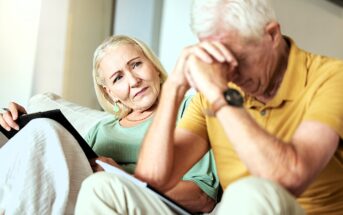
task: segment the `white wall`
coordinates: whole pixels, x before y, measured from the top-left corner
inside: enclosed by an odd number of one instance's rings
[[[32,95],[49,91],[61,95],[63,91],[63,73],[64,69],[66,48],[69,7],[69,0],[43,0],[40,12],[39,27],[37,34],[37,44],[34,62],[35,64],[32,82],[32,89],[31,91]]]
[[[277,14],[277,16],[281,24],[284,33],[294,38],[297,44],[302,48],[309,51],[320,54],[337,57],[338,58],[343,59],[343,7],[339,7],[331,2],[324,0],[273,0]]]
[[[282,26],[282,29],[285,34],[292,36],[300,47],[318,53],[328,55],[343,59],[343,8],[337,6],[326,0],[272,0],[278,17]],[[189,22],[190,24],[190,0],[165,0],[163,10],[163,14],[160,44],[160,53],[161,61],[168,71],[172,71],[178,56],[184,46],[189,45],[197,41],[190,31]]]
[[[1,79],[0,90],[0,107],[6,107],[10,101],[15,101],[26,106],[28,99],[35,94],[49,91],[58,94],[71,101],[90,107],[98,107],[91,76],[92,68],[92,58],[95,48],[107,37],[111,34],[113,14],[113,0],[0,0],[0,75]]]
[[[25,105],[29,97],[34,93],[45,91],[54,91],[75,102],[85,105],[94,107],[96,103],[90,76],[92,54],[95,48],[104,38],[110,34],[111,24],[111,7],[114,0],[0,0],[0,107],[7,106],[9,101],[14,100]],[[172,70],[183,47],[194,43],[198,40],[192,34],[189,26],[190,0],[117,0],[117,12],[121,14],[121,18],[116,17],[117,29],[116,33],[123,33],[134,32],[133,35],[144,40],[158,52],[162,62],[168,71]],[[275,5],[276,11],[284,33],[293,37],[300,47],[304,48],[317,53],[343,58],[343,8],[337,6],[326,0],[272,0]],[[127,9],[118,10],[120,5]],[[163,8],[161,17],[159,8]],[[135,9],[130,8],[133,4]],[[33,71],[37,72],[35,77]]]
[[[191,0],[165,0],[163,10],[163,16],[161,28],[160,43],[160,50],[159,54],[161,62],[165,66],[166,70],[170,73],[174,67],[179,55],[184,47],[193,44],[197,42],[196,38],[193,34],[190,29],[190,15]]]
[[[113,5],[113,0],[70,0],[69,8],[70,6],[68,19],[66,47],[64,54],[65,58],[65,63],[63,69],[63,88],[62,97],[66,99],[88,107],[98,107],[98,103],[96,97],[93,85],[92,76],[92,68],[93,54],[97,46],[106,38],[111,34],[111,29],[113,14],[112,15]]]
[[[0,0],[0,78],[1,82],[0,87],[0,107],[6,107],[10,101],[14,100],[26,105],[26,101],[30,97],[32,85],[32,78],[34,70],[34,66],[36,50],[39,21],[39,17],[42,0]]]
[[[148,46],[152,48],[157,55],[159,51],[160,28],[163,0],[117,0],[116,2],[114,18],[114,34],[122,34],[132,36],[137,38],[145,42]]]

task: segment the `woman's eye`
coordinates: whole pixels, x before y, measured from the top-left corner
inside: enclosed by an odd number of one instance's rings
[[[142,64],[142,62],[136,62],[132,64],[132,69],[134,69]]]
[[[123,77],[120,75],[118,75],[114,78],[113,83],[115,83],[121,79]]]

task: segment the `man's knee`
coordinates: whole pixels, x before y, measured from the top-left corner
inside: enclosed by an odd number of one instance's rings
[[[261,202],[267,199],[270,194],[275,192],[274,188],[275,188],[274,184],[271,181],[263,179],[256,177],[246,177],[246,178],[239,180],[231,185],[226,189],[224,193],[223,200],[221,201],[224,201],[230,204],[237,201],[239,203],[245,205],[251,205],[251,203],[256,203],[256,201]]]
[[[227,211],[236,212],[240,211],[240,214],[251,214],[252,211],[259,212],[258,214],[284,214],[288,212],[292,212],[292,214],[301,214],[302,209],[300,207],[293,196],[286,190],[282,187],[273,181],[256,177],[246,177],[246,178],[239,180],[231,185],[225,190],[221,205],[221,212],[229,212]]]
[[[275,191],[279,185],[276,184],[276,183],[266,179],[264,179],[257,177],[250,176],[237,181],[231,185],[227,188],[228,193],[237,194],[242,194],[242,196],[253,197],[256,195],[261,196],[261,195],[268,196],[268,193],[272,192],[276,192]]]

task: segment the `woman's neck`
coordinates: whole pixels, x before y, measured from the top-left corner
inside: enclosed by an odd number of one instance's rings
[[[144,112],[133,114],[135,113],[132,113],[123,118],[124,119],[127,121],[132,122],[140,122],[145,120],[151,117],[154,112],[155,111],[144,111]]]
[[[137,125],[144,122],[149,119],[151,118],[151,117],[154,113],[157,107],[156,103],[155,105],[146,110],[139,110],[133,111],[126,116],[120,120],[120,124],[125,127],[129,127]]]

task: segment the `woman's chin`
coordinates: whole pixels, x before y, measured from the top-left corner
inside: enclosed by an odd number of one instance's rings
[[[137,105],[135,109],[134,107],[134,111],[141,111],[141,112],[145,111],[149,111],[153,108],[154,108],[156,102],[150,102],[152,103],[148,103]]]

